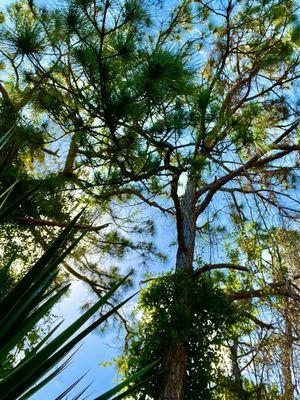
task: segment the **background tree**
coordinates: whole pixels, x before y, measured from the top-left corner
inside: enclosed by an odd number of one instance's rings
[[[233,332],[227,336],[227,352],[231,371],[220,378],[219,383],[220,394],[235,399],[273,399],[297,398],[299,362],[297,328],[299,321],[299,267],[298,263],[299,243],[299,234],[293,230],[283,229],[273,229],[266,231],[253,228],[246,232],[240,229],[239,245],[236,249],[235,256],[243,257],[245,264],[251,264],[257,271],[253,279],[242,280],[232,274],[224,274],[219,271],[217,280],[221,286],[225,285],[226,291],[230,292],[233,287],[240,290],[243,285],[245,294],[246,285],[254,298],[245,297],[239,307],[244,317],[236,325]],[[274,283],[281,280],[281,284],[274,291]],[[264,290],[254,288],[265,286]]]
[[[8,25],[2,25],[2,66],[0,88],[1,111],[0,118],[1,137],[8,139],[1,151],[1,164],[5,162],[7,167],[1,178],[1,189],[5,190],[11,188],[8,202],[13,201],[35,188],[35,194],[29,198],[25,198],[21,206],[15,209],[1,224],[1,243],[5,256],[9,257],[17,244],[21,250],[17,256],[28,264],[31,258],[39,255],[61,227],[65,226],[82,205],[90,201],[89,195],[81,192],[72,184],[66,182],[61,166],[70,163],[70,154],[61,154],[56,150],[61,146],[66,149],[65,136],[61,130],[57,133],[53,131],[53,127],[46,116],[32,108],[32,104],[40,94],[39,87],[46,74],[34,85],[25,83],[21,76],[25,54],[30,53],[30,43],[25,44],[32,36],[39,42],[40,30],[35,28],[30,9],[25,2],[19,2],[9,7],[7,16]],[[141,237],[139,222],[131,223],[129,217],[118,218],[110,211],[107,199],[103,198],[100,204],[93,204],[75,227],[80,231],[85,230],[89,232],[72,256],[72,265],[66,259],[64,262],[65,270],[77,278],[85,281],[98,297],[109,287],[114,280],[120,278],[120,272],[116,266],[100,268],[104,260],[108,261],[108,255],[117,259],[123,258],[129,250],[134,249],[144,261],[146,253],[149,259],[156,256],[163,257],[150,242]],[[17,33],[21,35],[16,40],[23,50],[13,53],[8,38]],[[147,229],[150,233],[153,228],[150,221],[143,221],[143,232]],[[35,51],[41,48],[41,43],[34,46]],[[15,27],[10,19],[17,19]],[[1,23],[6,24],[3,15]]]

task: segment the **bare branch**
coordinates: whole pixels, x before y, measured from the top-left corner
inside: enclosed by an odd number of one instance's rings
[[[197,276],[205,272],[217,269],[229,269],[241,271],[249,272],[249,270],[247,267],[239,265],[228,263],[221,263],[217,264],[208,264],[194,271],[194,274]]]
[[[251,314],[247,312],[243,312],[243,316],[244,315],[254,322],[259,326],[264,329],[274,329],[274,325],[270,324],[268,324],[260,320]]]
[[[292,291],[287,286],[287,282],[291,283],[293,281],[300,279],[300,275],[295,275],[293,278],[287,281],[283,281],[271,283],[262,288],[256,290],[246,291],[241,291],[229,294],[229,298],[231,301],[242,300],[249,300],[253,298],[262,298],[267,297],[271,295],[280,295],[293,298],[297,297],[296,299],[300,301],[300,297],[298,296]]]
[[[69,224],[67,223],[61,223],[57,221],[52,221],[41,219],[36,219],[24,217],[15,217],[14,221],[23,225],[36,226],[46,226],[61,227],[65,227]],[[97,232],[108,227],[111,223],[105,223],[105,224],[98,226],[94,226],[78,224],[77,224],[73,227],[78,230],[83,230]]]

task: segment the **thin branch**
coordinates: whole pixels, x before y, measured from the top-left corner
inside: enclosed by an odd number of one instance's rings
[[[274,329],[274,325],[270,324],[268,324],[260,320],[251,314],[247,312],[243,312],[244,317],[245,316],[254,322],[259,326],[264,329]]]
[[[200,268],[196,270],[195,270],[194,274],[197,276],[205,272],[217,269],[229,269],[241,271],[249,272],[249,270],[247,267],[239,265],[228,263],[221,263],[217,264],[207,264]]]
[[[300,297],[298,296],[287,287],[287,282],[292,282],[292,281],[300,279],[300,275],[296,275],[290,280],[271,283],[262,288],[255,290],[245,291],[243,290],[238,292],[232,293],[228,295],[231,301],[242,300],[249,300],[253,298],[263,298],[272,295],[282,295],[288,297],[296,297],[300,301]],[[281,289],[284,288],[284,290]]]
[[[52,221],[41,219],[36,219],[24,217],[15,217],[14,221],[23,225],[40,226],[66,227],[69,223],[61,223],[57,221]],[[80,224],[76,224],[73,228],[80,230],[92,231],[97,232],[108,227],[111,223],[105,223],[105,224],[98,226],[93,226]]]
[[[281,158],[293,151],[294,150],[284,150],[281,152],[271,156],[261,159],[262,156],[266,154],[269,150],[265,150],[258,153],[249,159],[246,163],[230,173],[225,175],[200,189],[197,194],[197,199],[203,194],[208,191],[207,195],[197,209],[197,216],[199,216],[207,207],[211,201],[217,191],[223,186],[228,183],[235,178],[243,174],[248,170],[252,168],[261,167],[272,161],[276,159]],[[298,120],[290,126],[285,132],[276,139],[274,141],[272,144],[279,144],[280,141],[295,129],[296,129],[300,121]]]

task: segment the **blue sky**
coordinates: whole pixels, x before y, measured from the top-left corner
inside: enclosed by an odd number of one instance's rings
[[[85,373],[88,372],[82,383],[78,388],[82,388],[92,382],[92,384],[88,392],[91,399],[114,386],[118,379],[118,374],[114,366],[102,367],[100,363],[108,361],[122,354],[122,350],[123,338],[122,333],[107,329],[109,330],[103,334],[96,331],[85,338],[71,365],[57,378],[36,394],[32,399],[35,400],[52,400],[59,394],[69,385]],[[65,320],[64,327],[73,321],[76,317],[80,315],[80,306],[94,299],[85,285],[81,282],[75,281],[72,285],[70,294],[53,310],[55,315],[63,316]],[[152,218],[156,221],[157,231],[154,239],[157,243],[160,250],[166,251],[169,247],[171,236],[170,229],[175,233],[173,222],[167,218],[164,219],[159,212],[151,213]],[[130,253],[121,263],[121,267],[127,270],[133,266],[138,273],[140,279],[146,271],[141,264],[141,261],[136,257],[134,253]],[[154,274],[163,272],[168,270],[173,263],[170,252],[167,264],[163,264],[159,261],[151,263],[151,270]],[[136,304],[137,298],[136,296],[126,307],[131,307]]]
[[[107,334],[101,334],[97,332],[93,332],[85,339],[74,357],[70,366],[61,374],[43,389],[36,394],[32,399],[36,400],[45,399],[49,400],[54,398],[62,392],[73,382],[85,373],[88,373],[77,390],[91,383],[93,384],[88,391],[92,398],[111,388],[114,384],[114,381],[117,377],[117,372],[114,367],[100,367],[100,362],[108,361],[112,358],[120,354],[119,346],[121,346],[121,342],[113,335],[108,332]],[[65,320],[63,327],[74,321],[80,314],[80,305],[84,304],[92,298],[85,285],[80,282],[73,282],[70,294],[53,310],[54,314],[62,316]]]
[[[33,400],[51,400],[60,394],[71,384],[83,374],[88,373],[82,382],[73,393],[76,394],[82,388],[92,383],[87,393],[90,394],[89,398],[92,399],[107,390],[113,387],[118,380],[118,374],[114,366],[108,367],[101,366],[100,363],[109,361],[115,357],[121,355],[123,342],[122,334],[112,330],[109,330],[103,334],[96,331],[91,334],[85,339],[75,355],[71,364],[68,368],[49,384],[32,397]],[[77,318],[80,314],[82,305],[95,299],[91,294],[86,286],[82,282],[74,281],[71,287],[69,295],[60,302],[53,310],[53,314],[64,318],[64,322],[62,328],[67,326]],[[162,221],[159,212],[155,218],[159,225],[159,232],[156,236],[159,240],[159,247],[165,249],[169,245],[170,235],[170,227],[174,228],[174,224],[166,220]],[[121,263],[126,271],[133,266],[139,271],[139,276],[142,276],[145,271],[141,265],[141,261],[133,254]],[[161,272],[168,269],[172,265],[170,261],[163,267],[160,262],[155,263],[151,263],[151,271]],[[7,5],[14,1],[8,0],[0,0],[0,11],[4,11]],[[128,306],[133,306],[138,298],[135,298]],[[46,1],[40,0],[39,3],[47,3]]]
[[[91,399],[112,387],[118,377],[117,372],[114,367],[103,367],[99,365],[102,362],[108,361],[121,354],[122,346],[122,334],[119,334],[114,331],[107,331],[104,335],[97,332],[90,334],[85,340],[75,356],[71,365],[59,376],[32,398],[36,400],[52,400],[67,388],[66,387],[88,371],[88,373],[83,382],[78,388],[78,390],[92,382],[92,385],[88,392]],[[73,282],[69,296],[62,301],[54,310],[54,314],[63,316],[65,320],[64,327],[73,321],[80,313],[80,306],[93,299],[87,288],[82,282]],[[154,218],[158,229],[155,239],[160,249],[171,253],[175,253],[175,248],[169,249],[169,241],[175,238],[175,230],[174,225],[170,220],[162,219],[161,214],[157,213]],[[144,271],[141,266],[141,261],[132,254],[125,259],[122,263],[122,267],[126,270],[133,266],[139,273],[140,278]],[[173,265],[171,257],[163,267],[161,263],[151,263],[151,269],[154,273],[166,271]],[[5,0],[0,0],[0,10],[12,1]],[[40,3],[44,3],[53,4],[52,1],[48,2],[40,0]],[[165,2],[170,5],[172,1]],[[59,2],[55,0],[54,3]],[[132,304],[137,300],[135,299]]]

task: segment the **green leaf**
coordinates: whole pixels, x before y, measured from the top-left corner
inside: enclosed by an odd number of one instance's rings
[[[34,394],[47,384],[53,379],[60,374],[63,370],[69,366],[70,362],[72,359],[75,352],[63,363],[63,364],[56,369],[44,379],[40,382],[38,383],[29,390],[22,396],[17,400],[25,400],[30,398]]]
[[[2,223],[6,220],[5,219],[9,217],[12,211],[13,211],[26,199],[27,199],[41,186],[42,182],[39,183],[39,184],[35,186],[35,187],[24,194],[19,198],[11,204],[6,208],[5,209],[0,211],[0,223]]]
[[[63,400],[66,395],[71,391],[73,390],[75,386],[77,386],[80,381],[87,375],[85,374],[83,375],[70,385],[63,393],[54,399],[55,400]]]
[[[4,314],[0,322],[0,339],[3,343],[4,338],[11,329],[15,325],[17,321],[19,323],[27,317],[29,311],[34,308],[35,304],[39,301],[41,295],[44,293],[54,280],[58,273],[55,271],[47,277],[42,285],[38,285],[32,288],[32,291],[21,303],[17,302],[12,309],[9,310],[8,313]]]
[[[15,304],[17,299],[20,299],[20,295],[23,295],[31,290],[31,285],[43,276],[43,271],[46,275],[50,272],[49,269],[53,269],[56,265],[55,263],[51,265],[48,270],[47,267],[49,262],[56,258],[57,252],[64,242],[70,233],[77,221],[80,217],[84,211],[83,209],[70,223],[51,244],[46,251],[40,258],[33,266],[25,276],[10,292],[0,303],[0,316],[5,309],[6,313],[8,308],[12,308]],[[64,254],[65,256],[69,253],[65,250]],[[72,244],[70,249],[73,249]],[[77,243],[79,241],[74,241]]]
[[[9,142],[12,136],[12,133],[15,128],[16,127],[13,127],[9,129],[4,135],[0,137],[0,150],[2,150]]]
[[[60,299],[67,291],[71,285],[67,285],[57,293],[49,299],[42,305],[32,313],[31,313],[29,317],[25,319],[22,323],[18,324],[18,329],[11,335],[9,340],[3,347],[3,343],[0,348],[0,362],[4,360],[8,352],[12,350],[25,335],[35,326],[37,322],[41,320],[48,312]]]
[[[111,400],[119,400],[123,399],[128,398],[128,396],[136,392],[138,389],[143,387],[145,383],[151,379],[150,376],[149,378],[142,381],[138,383],[137,384],[130,387],[119,395],[118,395]]]
[[[5,266],[3,266],[0,270],[0,287],[2,287],[5,283],[6,278],[7,280],[7,274],[10,267],[15,259],[17,254],[17,250],[16,249],[8,261]]]
[[[13,396],[18,396],[35,382],[58,362],[77,344],[89,333],[106,320],[110,316],[112,315],[121,307],[135,295],[131,296],[127,299],[111,310],[102,317],[88,327],[69,342],[65,344],[78,329],[105,303],[124,282],[128,277],[128,275],[117,284],[93,306],[77,320],[36,354],[23,363],[18,364],[11,373],[6,376],[0,383],[0,393],[7,392],[3,395],[0,395],[0,400],[9,399]]]
[[[149,371],[156,365],[158,364],[159,360],[156,360],[150,364],[134,374],[124,381],[112,389],[94,399],[95,400],[106,400],[110,399],[113,395],[119,392],[123,389],[127,387],[130,383],[134,382],[144,375]],[[122,397],[117,397],[120,398],[124,398]],[[124,394],[120,395],[123,396]]]
[[[57,329],[61,326],[64,321],[62,320],[52,329],[48,333],[25,357],[20,361],[19,365],[24,362],[35,354],[36,354],[39,349],[47,342]]]
[[[0,206],[0,210],[2,209],[10,194],[12,190],[16,185],[18,182],[19,181],[15,181],[15,182],[2,193],[1,192],[0,199],[2,199],[4,197]]]
[[[300,23],[298,22],[293,28],[291,32],[291,38],[292,42],[296,44],[298,46],[300,46]]]

